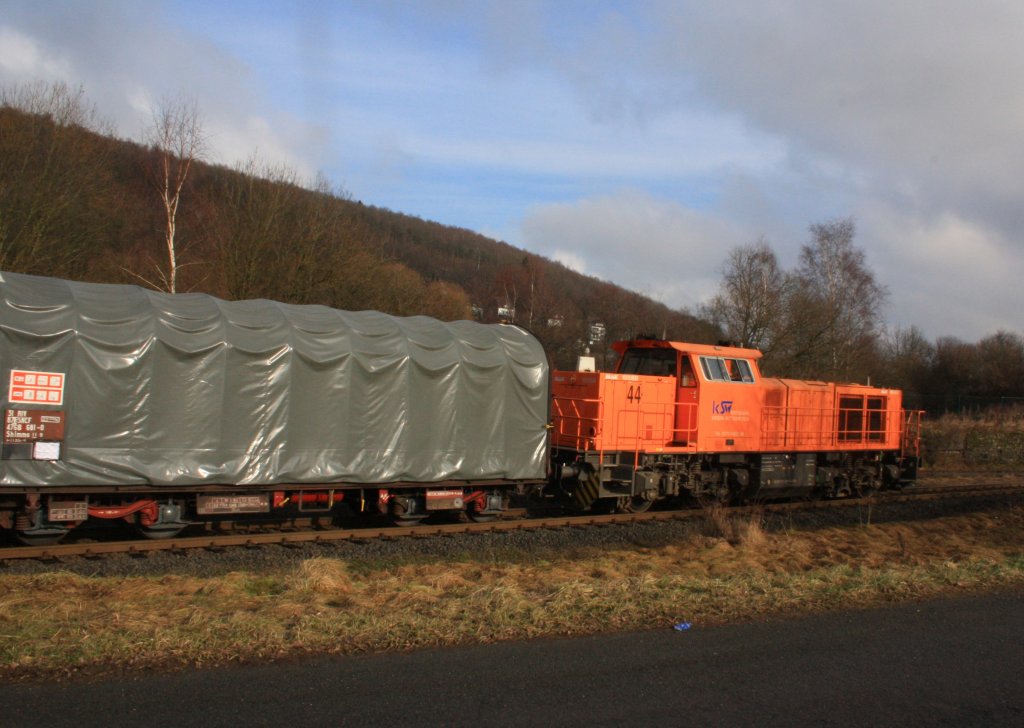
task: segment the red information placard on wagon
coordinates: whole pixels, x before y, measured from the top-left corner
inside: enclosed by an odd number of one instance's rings
[[[8,399],[9,402],[59,405],[63,404],[65,373],[44,372],[23,370],[11,370]]]

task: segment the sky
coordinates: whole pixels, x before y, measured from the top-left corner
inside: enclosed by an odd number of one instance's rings
[[[989,0],[740,1],[460,0],[297,2],[170,0],[156,2],[3,0],[0,15],[0,86],[59,80],[79,87],[123,138],[139,139],[160,100],[184,96],[196,100],[209,138],[208,160],[231,166],[250,158],[288,167],[312,182],[318,173],[356,200],[485,234],[692,312],[717,292],[728,250],[766,239],[785,267],[795,267],[812,224],[852,216],[867,264],[890,295],[883,316],[889,328],[916,326],[932,339],[949,335],[972,342],[1001,330],[1022,333],[1024,299],[1024,3]]]

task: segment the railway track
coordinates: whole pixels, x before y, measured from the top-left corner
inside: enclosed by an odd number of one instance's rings
[[[678,510],[657,510],[634,514],[568,515],[534,518],[514,518],[485,523],[460,523],[428,524],[406,527],[329,528],[314,530],[256,532],[180,537],[165,540],[89,541],[41,546],[23,546],[0,548],[0,561],[20,559],[60,559],[72,557],[100,557],[111,554],[144,554],[160,551],[212,550],[309,543],[356,542],[378,539],[417,538],[519,530],[593,527],[633,523],[692,519],[706,516],[708,512],[698,507]],[[757,504],[728,508],[730,515],[878,505],[955,498],[970,498],[1024,493],[1024,481],[959,485],[915,485],[903,491],[850,499]]]

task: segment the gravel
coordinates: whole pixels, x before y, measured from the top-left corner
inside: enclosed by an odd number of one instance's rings
[[[153,552],[141,555],[118,554],[99,557],[78,557],[59,560],[16,560],[0,564],[0,574],[36,574],[60,571],[95,577],[156,577],[172,574],[210,578],[232,572],[279,573],[293,571],[304,560],[319,557],[345,559],[355,563],[377,565],[448,560],[477,560],[501,562],[529,562],[567,554],[590,552],[601,549],[654,548],[702,536],[719,535],[712,518],[697,518],[681,520],[557,529],[532,529],[492,533],[382,539],[351,542],[243,547],[220,550],[190,550],[179,552]],[[769,532],[818,529],[826,527],[927,519],[1024,505],[1024,495],[956,499],[838,508],[817,509],[763,514],[763,528]]]

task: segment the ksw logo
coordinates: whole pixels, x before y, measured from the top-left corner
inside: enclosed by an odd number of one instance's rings
[[[713,414],[722,415],[731,414],[732,411],[733,401],[729,400],[718,402],[713,402]]]

